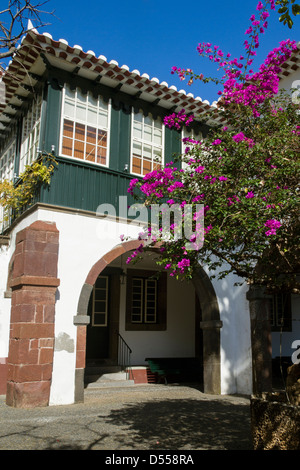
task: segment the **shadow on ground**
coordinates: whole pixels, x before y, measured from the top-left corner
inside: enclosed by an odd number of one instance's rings
[[[119,434],[118,439],[122,447],[127,445],[130,437],[132,449],[140,449],[145,448],[149,449],[182,450],[218,449],[231,450],[252,450],[250,427],[249,407],[244,404],[239,405],[217,400],[201,401],[190,399],[188,400],[166,400],[128,405],[121,410],[112,410],[109,416],[104,418],[108,423],[127,428],[127,434]]]
[[[6,450],[148,450],[252,450],[249,404],[247,400],[229,397],[225,398],[198,396],[196,391],[188,392],[196,395],[184,398],[173,396],[170,389],[170,399],[165,391],[165,396],[147,397],[128,392],[125,399],[107,392],[102,398],[88,404],[74,405],[63,407],[50,407],[39,410],[12,410],[2,405],[0,416],[0,449]],[[172,392],[180,393],[177,389]]]

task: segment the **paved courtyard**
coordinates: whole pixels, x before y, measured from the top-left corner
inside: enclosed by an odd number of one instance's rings
[[[0,450],[95,450],[118,451],[167,450],[178,451],[201,450],[251,450],[250,417],[249,399],[243,397],[206,395],[191,385],[149,385],[123,388],[108,388],[98,392],[90,392],[86,394],[85,403],[65,406],[53,406],[45,408],[27,410],[11,408],[6,405],[4,396],[0,396]]]

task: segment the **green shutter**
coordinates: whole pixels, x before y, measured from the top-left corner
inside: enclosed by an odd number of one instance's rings
[[[110,152],[109,167],[113,170],[124,171],[125,165],[128,165],[128,171],[130,167],[130,149],[131,127],[131,113],[126,112],[122,109],[115,109],[112,106],[111,113],[111,119],[110,142]]]
[[[181,146],[181,133],[177,131],[169,129],[170,128],[165,127],[165,164],[171,162],[169,161],[174,161],[175,154],[177,156],[181,155],[182,151]]]
[[[62,91],[57,87],[55,87],[51,84],[48,85],[47,99],[47,103],[45,115],[45,120],[42,126],[44,132],[44,136],[41,148],[42,150],[50,153],[53,145],[55,146],[55,152],[58,156],[59,152],[59,145],[61,117],[61,113]]]

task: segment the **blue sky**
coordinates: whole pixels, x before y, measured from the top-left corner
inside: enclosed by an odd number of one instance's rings
[[[245,32],[250,23],[249,18],[255,12],[258,0],[202,1],[189,1],[127,0],[86,0],[50,0],[46,6],[47,10],[55,10],[55,16],[46,18],[52,23],[39,32],[48,32],[57,40],[63,38],[72,46],[76,44],[81,46],[84,51],[93,50],[97,56],[104,55],[109,61],[113,59],[121,65],[126,64],[131,71],[135,69],[159,79],[211,102],[218,98],[217,93],[221,86],[203,85],[199,82],[189,87],[186,81],[181,82],[176,75],[170,75],[172,66],[192,69],[207,76],[216,76],[216,68],[207,60],[199,56],[196,50],[197,44],[204,41],[219,45],[224,52],[229,52],[235,57],[243,53],[243,43],[246,37]],[[300,42],[300,17],[294,19],[294,28],[290,30],[279,22],[277,12],[272,11],[269,20],[269,27],[265,34],[261,36],[261,46],[255,63],[257,68],[270,50],[277,46],[281,40],[289,38]]]

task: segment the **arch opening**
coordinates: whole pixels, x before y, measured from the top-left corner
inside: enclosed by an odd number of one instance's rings
[[[104,353],[113,364],[117,360],[118,348],[115,332],[123,334],[128,342],[134,342],[133,363],[139,363],[150,355],[154,356],[158,354],[169,356],[179,355],[188,356],[192,354],[200,356],[203,366],[203,389],[204,393],[221,394],[220,363],[220,330],[222,326],[217,298],[213,287],[205,271],[199,266],[192,282],[188,285],[170,278],[162,287],[156,286],[156,294],[160,305],[164,303],[166,312],[164,317],[163,313],[159,311],[154,312],[160,318],[149,315],[151,303],[149,299],[148,319],[135,308],[135,316],[131,325],[128,311],[133,312],[132,304],[127,303],[133,288],[132,279],[135,279],[135,289],[143,289],[144,296],[147,288],[151,298],[151,283],[142,271],[153,272],[154,257],[159,256],[154,250],[152,256],[144,260],[133,267],[127,267],[125,262],[129,252],[135,249],[141,244],[139,240],[121,243],[95,263],[88,274],[79,297],[77,315],[74,319],[74,323],[78,328],[78,340],[77,357],[82,358],[76,362],[75,401],[83,401],[84,389],[84,371],[87,359],[92,359],[91,311],[91,299],[95,297],[95,286],[100,278],[102,283],[97,294],[102,295],[101,290],[105,285],[109,286],[106,298],[109,304],[107,311],[101,312],[102,316],[98,316],[98,321],[102,321],[108,327],[106,340],[100,340],[103,347],[106,341],[106,349]],[[121,277],[125,271],[127,281],[122,286]],[[167,345],[168,349],[162,347],[162,341]],[[95,326],[95,310],[92,324]],[[156,284],[152,283],[152,292]],[[180,316],[184,310],[184,318]],[[93,329],[100,331],[101,327]],[[173,288],[176,282],[178,287]],[[102,334],[104,329],[102,325]]]

